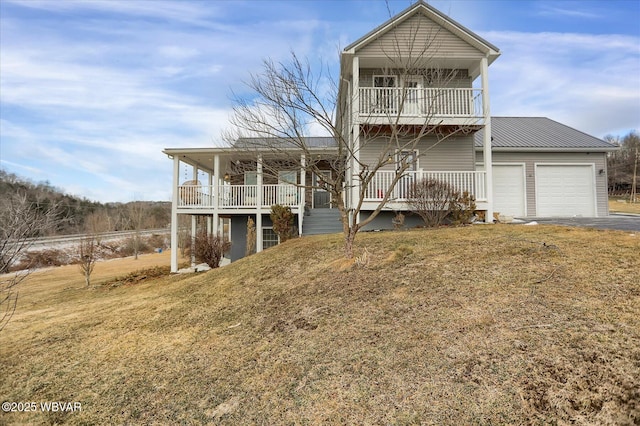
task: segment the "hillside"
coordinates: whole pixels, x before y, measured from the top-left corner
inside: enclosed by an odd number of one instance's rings
[[[108,423],[325,424],[637,424],[640,420],[640,236],[622,232],[543,226],[532,227],[499,225],[447,229],[361,234],[357,241],[357,263],[342,260],[340,235],[299,238],[214,271],[193,276],[169,276],[139,284],[82,288],[80,275],[63,268],[31,276],[23,287],[17,314],[0,335],[0,394],[5,401],[81,401],[82,411],[70,413],[0,413],[0,424],[35,423],[104,424]]]
[[[25,196],[30,203],[32,210],[43,211],[48,209],[52,206],[56,206],[57,218],[55,229],[46,229],[47,235],[64,235],[82,233],[89,231],[104,232],[137,229],[152,229],[166,227],[170,222],[171,202],[139,201],[125,203],[101,203],[67,194],[62,190],[51,185],[48,181],[35,183],[27,179],[0,169],[0,217],[5,208],[5,201],[18,194]]]

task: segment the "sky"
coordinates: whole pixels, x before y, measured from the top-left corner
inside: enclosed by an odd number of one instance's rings
[[[409,0],[371,0],[297,1],[117,0],[0,0],[0,168],[36,182],[46,181],[70,194],[101,202],[125,202],[135,200],[170,201],[172,162],[161,151],[165,148],[218,146],[224,144],[222,133],[228,129],[234,95],[248,95],[246,84],[252,73],[259,73],[264,59],[286,60],[292,52],[317,62],[320,57],[333,73],[339,69],[339,51],[411,4]],[[493,116],[545,116],[600,138],[609,135],[622,136],[640,128],[640,0],[529,1],[519,0],[432,0],[430,4],[501,49],[501,55],[489,68],[491,111]]]

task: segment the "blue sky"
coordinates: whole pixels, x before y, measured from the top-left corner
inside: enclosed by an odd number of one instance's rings
[[[202,147],[222,144],[221,132],[228,127],[232,93],[243,93],[249,74],[260,70],[262,59],[286,59],[292,50],[300,56],[323,59],[336,70],[339,50],[390,18],[385,1],[304,1],[0,0],[0,167],[37,182],[45,180],[69,193],[100,201],[171,200],[171,163],[161,151],[165,147]],[[640,127],[640,0],[604,1],[442,1],[429,3],[500,48],[503,55],[490,67],[491,110],[494,116],[546,116],[598,137],[625,134]],[[389,1],[392,14],[402,11],[411,1]]]

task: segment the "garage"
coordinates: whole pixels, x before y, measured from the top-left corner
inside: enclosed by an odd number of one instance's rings
[[[594,172],[594,164],[586,164],[561,165],[553,164],[536,164],[536,215],[542,217],[569,217],[573,216],[592,217],[596,216]]]
[[[493,183],[494,205],[494,211],[506,216],[522,217],[526,216],[525,195],[525,183],[524,164],[494,164],[493,169]]]

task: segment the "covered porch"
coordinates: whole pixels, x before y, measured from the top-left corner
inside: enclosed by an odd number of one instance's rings
[[[305,208],[317,205],[320,199],[310,187],[313,179],[318,178],[305,170],[305,154],[287,153],[286,160],[271,152],[259,152],[254,149],[245,149],[234,147],[216,147],[212,148],[170,148],[163,151],[173,162],[172,195],[171,248],[173,253],[171,267],[173,272],[177,271],[178,217],[190,215],[194,224],[198,216],[207,216],[210,224],[206,230],[212,234],[218,234],[222,232],[221,217],[250,216],[255,217],[255,228],[259,230],[268,225],[263,218],[268,218],[272,206],[276,204],[289,207],[297,218],[297,230],[301,234]],[[258,231],[256,244],[257,252],[262,250],[262,232]],[[314,152],[314,162],[328,153],[320,149]]]

